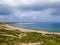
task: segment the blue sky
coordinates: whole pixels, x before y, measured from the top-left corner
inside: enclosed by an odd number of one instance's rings
[[[60,0],[0,0],[0,22],[60,22]]]

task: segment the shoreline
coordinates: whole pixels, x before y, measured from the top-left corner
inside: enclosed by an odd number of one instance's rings
[[[22,32],[35,32],[45,34],[60,34],[59,32],[51,32],[39,30],[34,30],[30,29],[20,28],[15,27],[8,24],[3,25],[5,26],[12,30],[16,29]]]

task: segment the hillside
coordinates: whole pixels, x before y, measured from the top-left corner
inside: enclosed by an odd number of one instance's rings
[[[11,29],[8,27],[4,26],[4,24],[0,24],[0,45],[54,45],[52,44],[56,45],[60,45],[60,34],[45,34],[43,35],[42,33],[34,32],[21,32],[21,31],[17,29],[12,29],[11,27]]]

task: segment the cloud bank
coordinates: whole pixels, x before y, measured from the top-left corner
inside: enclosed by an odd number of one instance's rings
[[[0,0],[0,22],[60,22],[60,0]]]

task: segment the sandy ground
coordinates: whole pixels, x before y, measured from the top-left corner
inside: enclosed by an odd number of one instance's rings
[[[41,43],[31,43],[25,44],[27,43],[22,43],[22,45],[36,45]]]

